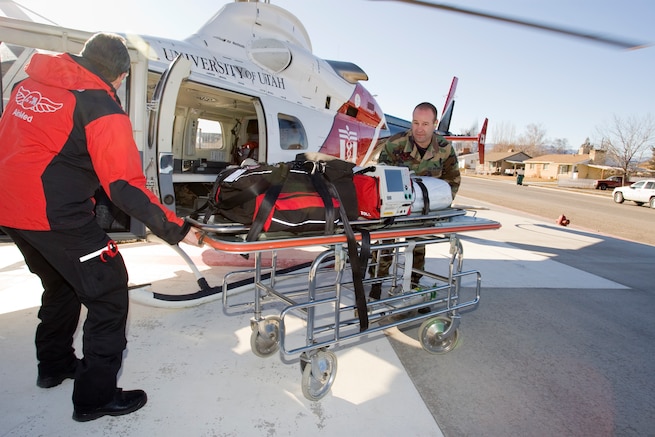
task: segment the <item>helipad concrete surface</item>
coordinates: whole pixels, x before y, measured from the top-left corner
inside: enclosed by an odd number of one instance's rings
[[[18,250],[11,243],[2,243],[0,248],[0,343],[2,354],[0,397],[0,436],[223,436],[376,435],[439,436],[441,432],[382,332],[335,349],[338,360],[338,370],[331,391],[321,401],[309,401],[302,394],[300,366],[297,357],[281,358],[279,353],[265,359],[254,355],[250,346],[250,313],[225,315],[220,299],[189,308],[174,309],[153,307],[132,302],[128,324],[128,346],[118,384],[125,389],[142,388],[149,394],[148,404],[136,413],[120,417],[104,417],[92,422],[78,423],[71,420],[73,380],[67,380],[60,386],[45,390],[36,387],[36,362],[33,341],[41,289],[38,279],[28,271]],[[152,283],[153,291],[163,293],[193,292],[198,289],[193,274],[178,254],[164,244],[140,242],[119,246],[130,272],[130,284]],[[211,284],[219,284],[224,268],[204,265],[203,254],[210,249],[183,246]],[[76,340],[76,350],[81,352],[81,332]]]
[[[67,380],[60,386],[47,390],[36,388],[36,362],[33,341],[41,289],[38,279],[28,271],[19,252],[10,242],[0,246],[0,343],[2,354],[0,397],[0,436],[232,436],[367,435],[442,436],[441,430],[426,406],[430,399],[422,399],[386,337],[401,338],[404,334],[396,328],[368,335],[331,349],[337,355],[338,369],[331,391],[322,400],[310,401],[302,393],[299,357],[276,354],[267,358],[257,357],[251,350],[250,309],[226,312],[220,299],[184,308],[161,308],[141,303],[142,299],[132,299],[128,324],[128,346],[118,384],[125,389],[140,388],[146,390],[150,399],[143,409],[124,417],[104,417],[90,423],[77,423],[72,420],[72,380]],[[462,236],[466,269],[482,271],[483,287],[511,287],[517,284],[549,284],[553,289],[565,284],[567,288],[620,288],[624,286],[554,261],[547,251],[522,250],[506,242],[519,231],[522,239],[529,238],[535,247],[555,247],[559,244],[572,250],[594,244],[593,236],[572,235],[555,226],[497,211],[483,210],[478,215],[503,223],[501,230],[474,232]],[[120,244],[133,285],[152,284],[145,290],[169,294],[191,293],[199,289],[193,271],[172,248],[158,241]],[[220,285],[224,274],[235,269],[238,259],[226,260],[210,249],[182,245],[211,285]],[[443,248],[428,247],[428,261],[436,270],[447,267],[448,251]],[[292,258],[314,257],[312,253],[295,251]],[[405,338],[407,342],[420,351],[417,339]],[[81,352],[81,332],[76,339],[76,349]],[[465,317],[476,317],[474,310]]]

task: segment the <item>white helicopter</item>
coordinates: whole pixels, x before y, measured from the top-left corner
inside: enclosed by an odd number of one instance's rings
[[[226,5],[193,35],[182,41],[127,34],[132,63],[128,84],[120,89],[120,96],[132,121],[135,141],[142,154],[144,171],[150,189],[160,197],[163,203],[180,215],[186,215],[202,204],[220,170],[247,158],[270,163],[293,160],[299,152],[321,152],[362,165],[374,157],[376,145],[390,135],[409,126],[408,122],[385,114],[374,98],[361,83],[369,77],[354,63],[326,60],[314,55],[308,33],[302,23],[288,11],[264,1],[237,1]],[[2,48],[2,97],[8,98],[13,85],[25,77],[23,68],[34,50],[78,53],[91,33],[14,18],[0,17]],[[483,163],[487,120],[477,136],[451,135],[449,131],[457,82],[454,78],[444,105],[438,131],[451,141],[475,141]],[[141,223],[130,223],[128,217],[113,217],[106,225],[115,234],[145,236],[145,229]],[[480,13],[427,2],[408,1],[412,3],[476,15]],[[17,3],[3,0],[2,7],[10,10],[9,16],[21,16]]]

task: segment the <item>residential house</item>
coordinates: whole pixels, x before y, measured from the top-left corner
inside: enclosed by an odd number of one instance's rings
[[[580,166],[589,164],[591,159],[589,154],[550,154],[528,159],[524,161],[525,167],[525,178],[531,178],[555,180],[561,177],[573,178],[577,178]]]
[[[578,154],[580,155],[589,154],[589,162],[581,164],[577,167],[577,170],[572,177],[572,179],[587,179],[591,180],[604,179],[610,176],[617,175],[623,175],[622,169],[618,167],[613,167],[606,164],[606,151],[595,149],[587,142],[580,147]]]
[[[525,176],[531,178],[548,179],[552,180],[576,182],[576,186],[586,180],[591,185],[595,179],[604,179],[613,175],[621,175],[623,171],[619,168],[606,165],[606,151],[594,149],[589,144],[583,144],[580,148],[577,154],[554,154],[539,156],[525,161]]]
[[[525,160],[530,159],[530,156],[523,152],[516,152],[511,150],[507,152],[485,152],[485,163],[476,167],[476,173],[489,174],[494,174],[513,175],[518,171],[523,169]]]
[[[479,164],[479,154],[476,152],[472,153],[458,154],[457,159],[458,157],[459,166],[460,170],[467,171],[475,171]]]

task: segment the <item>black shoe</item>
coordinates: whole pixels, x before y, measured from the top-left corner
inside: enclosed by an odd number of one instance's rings
[[[37,381],[37,386],[45,389],[54,387],[59,385],[66,379],[74,379],[75,375],[75,372],[66,373],[54,376],[46,377],[38,376]]]
[[[117,388],[112,401],[98,408],[87,410],[80,408],[75,408],[72,418],[79,422],[91,421],[106,415],[117,416],[128,414],[133,412],[139,409],[145,405],[147,401],[147,394],[142,390],[135,390],[127,391]]]
[[[46,389],[54,387],[59,385],[66,379],[75,379],[76,368],[80,360],[76,360],[74,367],[70,370],[61,374],[52,376],[46,376],[38,375],[36,383],[38,387]]]

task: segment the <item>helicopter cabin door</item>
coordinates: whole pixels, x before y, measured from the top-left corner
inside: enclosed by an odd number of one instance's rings
[[[148,89],[151,90],[148,141],[144,155],[144,171],[153,191],[159,196],[163,204],[180,216],[190,215],[206,204],[214,183],[219,173],[228,166],[243,164],[248,157],[256,162],[264,162],[266,158],[266,126],[263,107],[259,97],[227,89],[224,82],[189,71],[188,63],[185,58],[177,60],[161,75],[151,70],[148,75]]]
[[[175,212],[175,196],[173,184],[174,160],[173,149],[173,128],[175,120],[175,115],[177,96],[183,81],[191,74],[191,60],[178,56],[168,67],[157,84],[151,101],[148,140],[148,144],[144,151],[144,170],[149,188],[158,196],[164,205]]]

